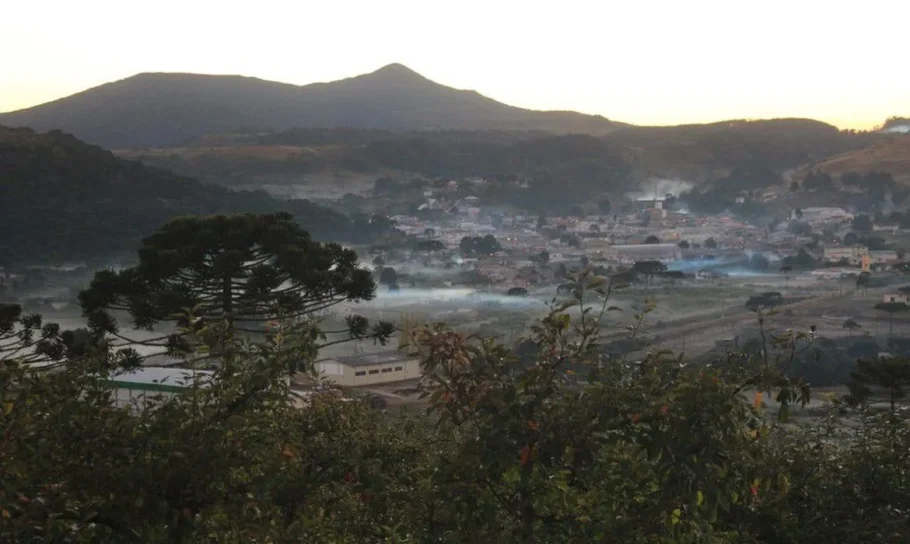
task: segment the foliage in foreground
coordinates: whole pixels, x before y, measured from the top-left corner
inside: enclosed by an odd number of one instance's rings
[[[278,333],[261,345],[238,343],[234,351],[245,364],[225,367],[211,387],[197,388],[140,414],[113,408],[102,378],[111,366],[103,357],[77,357],[58,372],[38,372],[6,359],[0,370],[0,540],[18,542],[643,542],[900,542],[907,530],[910,504],[910,435],[899,401],[883,415],[860,402],[852,434],[837,433],[840,406],[814,429],[793,431],[775,419],[766,419],[760,406],[764,393],[772,393],[786,406],[805,399],[805,385],[785,377],[786,367],[805,338],[792,334],[767,339],[760,359],[709,366],[687,365],[682,358],[656,351],[639,361],[604,356],[599,340],[608,316],[617,315],[609,303],[612,281],[583,272],[574,281],[574,302],[559,305],[528,334],[539,348],[531,365],[493,339],[467,338],[441,325],[415,330],[411,347],[419,352],[425,370],[429,417],[385,415],[363,404],[317,395],[301,408],[287,387],[288,360],[298,356],[290,339]],[[868,371],[858,391],[871,392],[882,374]],[[628,328],[634,338],[645,315],[638,315]],[[758,390],[752,402],[743,393]]]

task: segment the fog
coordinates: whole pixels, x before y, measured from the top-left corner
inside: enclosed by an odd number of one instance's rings
[[[397,291],[380,291],[374,300],[358,304],[353,307],[374,310],[397,308],[409,308],[431,311],[435,308],[441,309],[452,306],[460,308],[479,308],[490,303],[513,308],[525,308],[542,307],[544,304],[542,300],[532,297],[510,296],[499,293],[484,292],[468,288],[445,288],[441,289],[401,289]]]
[[[641,201],[646,200],[663,200],[668,193],[677,196],[684,192],[691,190],[695,185],[679,178],[652,178],[647,181],[642,183],[638,191],[634,191],[627,194],[628,198]]]

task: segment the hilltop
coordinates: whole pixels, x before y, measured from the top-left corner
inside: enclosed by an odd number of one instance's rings
[[[349,218],[306,201],[280,201],[262,192],[236,192],[117,157],[109,151],[85,143],[70,135],[57,131],[42,134],[29,129],[0,127],[0,226],[4,243],[0,259],[21,262],[33,260],[80,260],[132,252],[140,238],[149,234],[167,220],[179,215],[247,212],[288,211],[295,214],[303,226],[316,236],[344,238],[352,234]]]
[[[436,83],[400,64],[391,64],[371,73],[332,82],[300,86],[240,76],[175,73],[142,73],[126,79],[101,85],[62,99],[15,112],[0,114],[0,125],[25,126],[38,130],[60,129],[91,143],[110,148],[170,146],[208,134],[251,128],[277,130],[299,127],[349,127],[367,129],[414,130],[467,129],[540,130],[559,133],[606,134],[623,125],[601,117],[572,112],[536,111],[505,105],[471,90],[459,90]]]

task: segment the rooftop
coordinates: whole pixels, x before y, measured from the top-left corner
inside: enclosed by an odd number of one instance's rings
[[[337,357],[334,360],[350,366],[368,366],[393,363],[407,360],[413,358],[404,351],[391,351],[376,353]]]
[[[141,367],[135,370],[124,371],[111,375],[109,382],[113,385],[138,388],[162,390],[176,390],[188,388],[194,379],[194,370],[179,368],[157,367]],[[200,382],[207,381],[214,375],[214,371],[196,370],[195,376]]]

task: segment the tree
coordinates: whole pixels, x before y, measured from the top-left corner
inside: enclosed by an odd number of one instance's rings
[[[599,225],[594,223],[592,223],[589,227],[589,231],[592,232],[601,232],[601,229]]]
[[[545,214],[541,213],[538,217],[537,222],[537,229],[541,229],[547,226],[547,220]]]
[[[377,255],[372,261],[372,264],[377,267],[381,267],[385,265],[385,260],[381,255]]]
[[[634,263],[632,270],[637,274],[646,275],[648,284],[650,286],[653,276],[666,272],[667,268],[665,264],[659,261],[638,261]]]
[[[850,393],[849,400],[854,403],[867,402],[872,394],[877,390],[884,391],[887,395],[892,415],[895,414],[897,402],[906,397],[906,390],[910,385],[910,361],[904,358],[876,358],[858,360],[856,370],[852,372],[848,384]]]
[[[704,246],[709,249],[715,249],[719,246],[714,238],[707,238],[709,239],[705,240]]]
[[[584,210],[581,205],[576,205],[572,207],[571,211],[571,215],[575,217],[582,217],[582,219],[586,215]]]
[[[888,313],[889,319],[889,342],[891,342],[893,337],[893,319],[895,313],[902,313],[910,310],[910,306],[901,302],[883,302],[875,304],[875,309],[881,311]]]
[[[848,232],[843,239],[843,244],[846,246],[856,246],[859,242],[859,238],[857,234],[853,232]]]
[[[868,215],[860,214],[855,216],[852,222],[852,230],[861,233],[868,233],[872,232],[874,226],[872,221]]]
[[[794,214],[797,219],[802,219],[803,217],[803,213],[801,209],[800,208],[796,208],[794,211]]]
[[[171,322],[186,328],[187,309],[191,309],[197,327],[203,324],[231,331],[260,333],[272,319],[300,320],[346,301],[371,300],[375,294],[375,284],[369,271],[359,267],[356,253],[337,244],[314,242],[289,214],[278,214],[193,217],[175,219],[144,240],[138,253],[139,264],[119,272],[107,270],[97,272],[88,289],[78,295],[84,314],[92,330],[126,340],[119,333],[119,325],[112,312],[128,312],[134,327],[151,330],[161,322]],[[350,338],[373,337],[382,341],[391,333],[391,325],[380,323],[370,333],[366,320],[352,318],[348,320]],[[186,334],[172,333],[148,343],[176,356],[187,352]],[[231,355],[223,351],[227,344],[213,347],[213,355],[228,363]]]
[[[749,267],[756,270],[766,270],[770,265],[769,261],[762,253],[758,252],[754,252],[750,257],[749,262]]]
[[[858,290],[862,289],[864,297],[866,294],[870,279],[870,273],[863,271],[857,276],[856,283],[856,289]]]
[[[398,279],[398,275],[395,269],[391,267],[385,267],[381,269],[379,276],[379,282],[384,285],[389,286],[393,285],[397,285]]]
[[[512,287],[506,292],[507,296],[519,296],[521,297],[528,296],[528,292],[526,288],[520,287]]]
[[[659,244],[660,242],[659,238],[657,236],[651,235],[645,239],[644,243],[647,244]]]
[[[690,248],[690,244],[687,240],[683,240],[678,243],[678,247],[680,247],[682,249],[688,249]]]
[[[795,193],[796,192],[800,191],[800,186],[798,182],[794,181],[790,183],[790,191]]]
[[[542,250],[538,255],[538,259],[540,263],[545,264],[549,263],[550,256],[549,252],[545,250]]]
[[[418,240],[415,246],[415,250],[422,252],[429,252],[440,251],[445,250],[445,245],[441,241],[437,240]]]
[[[501,247],[497,239],[492,235],[489,234],[482,237],[473,237],[467,236],[463,237],[459,245],[459,248],[462,254],[467,256],[486,255],[491,255],[497,252],[501,251]]]
[[[856,331],[862,328],[862,326],[852,318],[847,318],[843,323],[842,328],[847,329],[851,335]]]
[[[798,221],[791,221],[788,226],[788,232],[797,236],[808,236],[812,234],[812,228],[810,224],[806,222]]]
[[[611,203],[608,199],[604,198],[598,202],[598,207],[600,215],[606,215],[610,213],[611,209]]]

